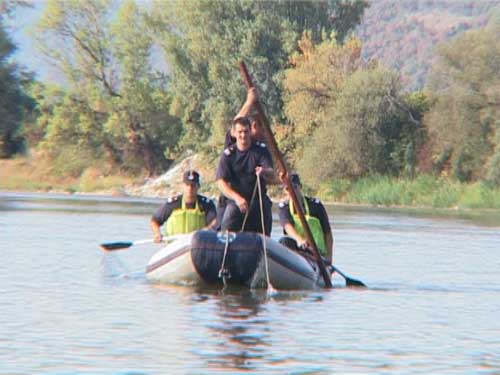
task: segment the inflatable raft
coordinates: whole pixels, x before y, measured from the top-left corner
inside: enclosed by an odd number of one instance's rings
[[[286,290],[293,290],[297,289],[308,290],[322,288],[324,283],[317,265],[314,260],[293,251],[276,241],[268,237],[263,238],[262,234],[247,232],[234,233],[230,232],[225,233],[203,230],[181,237],[153,255],[147,265],[146,270],[146,276],[151,282],[160,283],[190,285],[232,285],[253,288],[267,288],[267,274],[271,284],[275,289]]]

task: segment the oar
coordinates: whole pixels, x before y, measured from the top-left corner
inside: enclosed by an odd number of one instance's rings
[[[144,239],[146,240],[127,241],[123,241],[104,243],[100,244],[101,248],[107,251],[111,251],[125,249],[133,246],[151,243],[155,242],[154,241],[154,239]]]
[[[350,277],[345,274],[335,266],[325,261],[331,269],[333,272],[337,272],[339,274],[344,278],[346,282],[346,286],[351,287],[349,286],[356,287],[362,287],[366,288],[368,286],[361,281]]]
[[[289,191],[291,200],[293,201],[293,204],[296,209],[307,239],[313,251],[315,257],[326,288],[331,288],[332,284],[330,276],[323,262],[307,222],[302,208],[298,200],[297,194],[288,178],[288,168],[283,157],[278,147],[277,143],[271,130],[267,119],[263,111],[259,102],[257,101],[254,105],[257,111],[258,122],[262,128],[271,152],[279,168],[284,175],[284,181]],[[240,63],[240,70],[247,88],[251,88],[254,87],[250,76],[245,64],[242,60]]]
[[[154,239],[143,239],[145,240],[127,241],[121,241],[105,243],[100,244],[100,246],[103,250],[110,251],[119,250],[129,248],[133,246],[145,244],[154,243]],[[181,238],[189,234],[180,234],[178,235],[173,235],[166,238],[163,242],[171,242]]]

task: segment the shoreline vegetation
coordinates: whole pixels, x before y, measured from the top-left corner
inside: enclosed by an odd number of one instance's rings
[[[353,181],[345,179],[329,181],[316,190],[305,187],[306,193],[321,198],[325,203],[336,205],[403,208],[444,209],[462,210],[479,209],[500,210],[500,188],[495,188],[483,182],[461,183],[449,178],[429,175],[417,175],[414,179],[397,177],[379,176],[372,176]],[[130,176],[122,174],[114,174],[104,175],[98,168],[88,168],[81,176],[61,177],[51,173],[49,164],[43,161],[22,157],[6,160],[0,160],[0,191],[13,192],[76,194],[152,198],[165,197],[180,191],[179,176],[175,167],[153,183],[154,179],[148,179],[143,176]],[[205,178],[201,191],[205,195],[216,197],[219,193],[212,178]],[[272,199],[278,201],[283,198],[281,186],[270,186],[269,192]],[[203,176],[210,176],[209,168],[201,172]],[[181,162],[177,170],[182,170]],[[193,168],[202,169],[194,164]]]
[[[0,95],[0,160],[0,190],[160,198],[179,192],[179,170],[197,169],[203,177],[201,193],[216,198],[220,195],[214,183],[215,164],[232,119],[251,98],[238,71],[238,61],[244,61],[255,80],[259,100],[272,127],[277,142],[290,167],[301,175],[306,194],[320,198],[327,204],[462,210],[500,209],[500,108],[499,103],[500,15],[497,4],[478,4],[471,0],[456,5],[399,3],[384,1],[372,8],[370,1],[262,2],[221,1],[191,2],[172,0],[167,8],[158,2],[148,4],[138,1],[100,2],[52,0],[33,28],[42,55],[53,63],[58,80],[42,82],[15,60],[16,45],[9,36],[8,20],[20,5],[18,1],[6,0],[0,4],[0,68],[5,88]],[[400,65],[402,51],[426,59],[425,77]],[[267,189],[275,202],[283,198],[283,188],[277,185]],[[382,50],[397,58],[398,64],[386,64]],[[446,14],[455,21],[429,25],[428,19],[443,20]],[[433,42],[428,54],[423,53],[421,41]],[[191,155],[200,155],[197,165],[184,161]],[[370,34],[376,38],[375,45],[362,38]],[[417,78],[418,86],[409,85],[411,78]]]

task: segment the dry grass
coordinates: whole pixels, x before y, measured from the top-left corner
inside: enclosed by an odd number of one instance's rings
[[[121,175],[103,175],[97,168],[89,168],[79,177],[66,177],[56,175],[49,162],[43,158],[23,157],[13,159],[5,160],[0,160],[0,190],[7,191],[48,192],[61,192],[72,193],[76,192],[95,193],[102,193],[115,195],[121,194],[123,186],[135,183],[132,177]]]

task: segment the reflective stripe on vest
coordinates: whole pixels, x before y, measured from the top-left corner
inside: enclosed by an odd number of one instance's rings
[[[198,197],[196,200],[195,208],[192,209],[186,208],[185,202],[182,196],[182,202],[181,207],[173,211],[166,223],[165,230],[165,234],[168,236],[179,234],[183,234],[188,233],[201,229],[206,226],[205,213],[199,208]]]
[[[310,230],[317,247],[321,255],[325,256],[327,255],[326,246],[326,242],[324,233],[319,219],[315,217],[310,215],[309,206],[306,199],[304,198],[305,218]],[[303,237],[305,237],[305,231],[303,227],[298,214],[294,214],[293,203],[290,199],[289,205],[290,213],[294,221],[294,225],[297,232]]]

